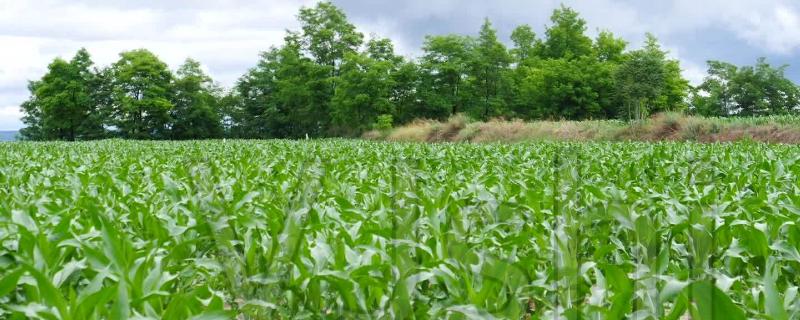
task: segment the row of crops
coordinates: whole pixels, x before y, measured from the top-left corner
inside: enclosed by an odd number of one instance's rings
[[[796,319],[800,318],[800,187],[800,147],[758,144],[626,143],[545,143],[509,145],[407,144],[338,140],[316,141],[274,141],[23,143],[0,144],[0,319],[299,319],[303,318],[388,319],[392,318],[509,319]]]

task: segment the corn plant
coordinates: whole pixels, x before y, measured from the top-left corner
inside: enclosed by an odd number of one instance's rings
[[[793,146],[757,144],[633,143],[590,143],[546,142],[505,145],[387,143],[343,140],[271,141],[142,142],[113,140],[75,143],[0,143],[0,318],[9,319],[529,319],[800,319],[800,187],[800,149]]]

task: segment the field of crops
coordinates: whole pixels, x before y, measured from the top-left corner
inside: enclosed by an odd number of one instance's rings
[[[290,141],[135,142],[113,141],[78,143],[0,143],[0,319],[289,319],[302,318],[389,319],[393,318],[508,319],[800,319],[800,186],[800,147],[761,144],[625,143],[547,143],[500,145],[387,143],[343,140]]]

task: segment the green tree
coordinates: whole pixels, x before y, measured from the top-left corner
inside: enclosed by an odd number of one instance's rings
[[[94,98],[92,91],[96,81],[96,75],[91,69],[93,63],[89,54],[85,49],[81,49],[69,62],[57,57],[48,67],[48,71],[41,80],[30,83],[29,88],[32,97],[21,106],[26,116],[22,120],[28,125],[21,133],[25,139],[40,140],[78,140],[93,139],[102,137],[104,132],[102,120],[99,116],[98,105]]]
[[[628,43],[624,40],[616,37],[610,31],[601,31],[596,38],[594,45],[594,51],[600,61],[605,61],[617,63],[621,63],[624,59],[624,53]]]
[[[420,68],[413,60],[405,60],[398,63],[394,71],[391,75],[391,82],[393,85],[390,98],[395,106],[395,115],[392,120],[396,123],[407,123],[417,118],[424,117],[428,113],[421,109],[426,106],[421,103],[419,97],[421,75]]]
[[[397,87],[394,75],[403,62],[402,58],[395,55],[392,43],[387,39],[373,39],[367,43],[367,52],[359,54],[349,54],[345,59],[341,67],[340,84],[331,102],[332,109],[331,115],[338,132],[345,135],[354,135],[374,127],[378,118],[383,115],[391,116],[396,114],[397,108],[396,102],[402,97],[395,97]]]
[[[282,129],[273,136],[278,137],[300,138],[305,136],[318,137],[327,135],[331,121],[329,107],[332,96],[328,90],[333,79],[325,75],[329,69],[303,56],[298,43],[290,38],[288,42],[280,52],[280,63],[276,71],[276,88],[273,107],[268,110],[267,117],[276,117],[286,122],[278,122]]]
[[[544,57],[555,59],[563,58],[572,59],[592,54],[592,41],[589,37],[585,35],[586,27],[586,21],[580,17],[578,13],[569,7],[563,5],[559,8],[555,9],[551,17],[552,25],[546,29],[546,39],[544,43]]]
[[[609,103],[605,98],[613,95],[614,83],[612,78],[613,74],[613,65],[606,63],[598,63],[594,57],[586,56],[576,59],[551,59],[543,60],[534,67],[527,68],[523,71],[526,76],[519,90],[519,100],[528,101],[527,108],[519,111],[526,118],[558,120],[562,119],[577,120],[606,118],[608,113]]]
[[[772,67],[764,58],[760,58],[754,66],[738,67],[728,63],[716,61],[709,61],[708,75],[697,89],[697,92],[693,98],[694,111],[700,114],[712,116],[727,116],[731,115],[748,116],[756,116],[797,112],[800,102],[800,89],[789,79],[785,75],[786,66]]]
[[[509,67],[512,60],[506,47],[498,40],[495,29],[493,29],[490,21],[486,18],[473,48],[468,70],[469,79],[474,96],[479,100],[472,103],[469,113],[476,118],[485,120],[491,117],[503,115],[507,106],[510,87],[510,80]]]
[[[706,116],[727,116],[733,114],[735,110],[735,104],[730,90],[728,84],[735,76],[738,71],[738,67],[729,63],[718,61],[707,61],[709,67],[704,82],[696,88],[692,98],[692,111],[698,114]]]
[[[26,126],[19,131],[21,139],[37,141],[49,139],[43,124],[43,111],[34,93],[38,84],[38,81],[29,81],[28,85],[28,89],[32,94],[27,100],[22,103],[20,107],[23,113],[22,121]]]
[[[219,94],[221,90],[215,86],[211,78],[202,71],[200,63],[192,59],[188,59],[177,69],[174,85],[174,107],[171,113],[173,121],[171,128],[171,138],[176,139],[196,139],[217,138],[222,136],[222,126],[219,111]]]
[[[519,66],[528,65],[530,59],[540,56],[542,49],[542,43],[537,37],[530,25],[522,25],[515,28],[512,32],[511,39],[514,44],[514,47],[511,51],[515,63]]]
[[[637,50],[630,53],[625,61],[619,68],[616,73],[616,78],[618,86],[617,91],[624,106],[620,113],[620,115],[629,119],[640,119],[647,115],[647,105],[652,103],[660,96],[665,84],[665,66],[663,60],[643,50]]]
[[[313,7],[302,7],[298,16],[302,31],[302,43],[310,55],[321,65],[330,66],[332,71],[347,54],[356,52],[363,42],[363,35],[357,31],[354,25],[348,21],[345,13],[330,2],[319,2]]]
[[[688,107],[687,102],[690,88],[689,81],[683,78],[679,60],[668,58],[668,52],[662,49],[656,37],[648,32],[646,44],[644,50],[648,51],[651,55],[661,57],[664,67],[664,86],[659,97],[654,102],[652,112],[675,111],[683,111]]]
[[[164,139],[170,136],[170,113],[174,106],[172,102],[172,84],[173,76],[167,65],[145,48],[121,53],[120,59],[112,65],[110,71],[113,76],[113,122],[122,137],[136,139]]]
[[[302,54],[300,44],[296,35],[290,34],[285,45],[280,48],[274,48],[267,52],[263,53],[258,65],[242,77],[237,84],[235,90],[239,106],[231,117],[234,123],[232,130],[237,136],[251,138],[298,138],[306,136],[318,137],[327,134],[330,118],[329,110],[327,106],[330,102],[329,88],[330,78],[327,67],[318,64]]]
[[[354,135],[369,129],[373,126],[377,117],[382,114],[395,114],[394,106],[390,99],[392,84],[391,76],[393,65],[391,61],[373,59],[366,54],[361,54],[351,54],[346,57],[342,67],[340,86],[333,98],[331,104],[331,115],[338,132],[345,135]]]
[[[423,55],[420,62],[421,80],[419,91],[419,96],[424,106],[418,116],[427,118],[442,119],[454,114],[464,111],[466,105],[471,97],[466,82],[467,72],[473,45],[473,39],[467,37],[455,35],[448,35],[444,36],[427,36],[423,48]]]
[[[682,77],[679,62],[668,58],[667,52],[662,50],[656,38],[648,33],[645,47],[628,53],[623,62],[616,71],[617,93],[619,98],[622,102],[622,107],[617,114],[621,117],[631,119],[640,119],[655,112],[684,110],[689,88],[688,81]]]
[[[300,70],[308,70],[307,74],[298,74],[289,69],[283,69],[284,73],[292,79],[284,83],[287,95],[282,97],[289,100],[293,110],[298,110],[302,114],[313,118],[300,118],[300,124],[292,127],[294,132],[316,136],[327,135],[331,121],[330,112],[330,104],[337,90],[339,83],[340,71],[344,58],[351,54],[357,54],[360,47],[363,43],[363,34],[357,31],[355,26],[349,22],[344,12],[330,2],[319,2],[313,7],[303,7],[298,16],[302,32],[289,34],[286,47],[290,48],[297,47],[301,54],[310,56],[317,65],[309,65],[305,59],[293,60],[300,64]],[[321,83],[327,86],[320,87]],[[317,110],[308,110],[313,107]],[[288,91],[294,92],[288,95]]]

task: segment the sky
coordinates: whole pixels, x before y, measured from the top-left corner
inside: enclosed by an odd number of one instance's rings
[[[117,60],[119,52],[140,48],[150,49],[174,69],[188,57],[199,60],[214,79],[229,88],[248,69],[256,64],[259,52],[280,44],[287,29],[297,29],[296,15],[300,7],[314,5],[314,0],[143,0],[139,1],[101,0],[0,0],[0,130],[16,130],[22,127],[20,105],[28,96],[27,81],[41,78],[49,62],[58,57],[69,59],[81,46],[88,49],[97,65],[106,66]],[[800,80],[800,0],[673,0],[651,1],[627,0],[380,0],[332,0],[364,34],[392,38],[399,53],[412,57],[417,56],[425,34],[476,34],[484,18],[490,18],[505,42],[516,25],[530,24],[541,38],[553,9],[563,3],[577,10],[588,21],[588,33],[592,36],[605,29],[627,40],[634,49],[641,45],[646,31],[655,34],[673,57],[680,60],[684,76],[694,83],[699,83],[705,74],[707,60],[722,60],[741,65],[754,63],[758,57],[765,57],[774,65],[797,63],[786,72],[795,81]]]

